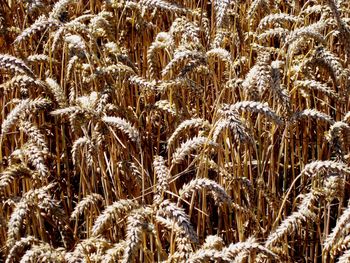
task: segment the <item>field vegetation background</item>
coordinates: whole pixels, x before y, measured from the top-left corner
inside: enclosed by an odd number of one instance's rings
[[[350,152],[350,2],[346,0],[211,0],[134,0],[2,0],[0,4],[0,204],[0,262],[314,262],[350,262],[350,208],[349,204]]]

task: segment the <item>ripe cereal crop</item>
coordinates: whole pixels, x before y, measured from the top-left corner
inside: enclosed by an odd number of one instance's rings
[[[0,185],[0,262],[87,262],[91,263],[134,262],[234,262],[241,263],[264,262],[350,262],[350,0],[93,0],[2,0],[0,4]]]

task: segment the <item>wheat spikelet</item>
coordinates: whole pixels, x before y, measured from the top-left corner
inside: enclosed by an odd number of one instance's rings
[[[36,245],[40,243],[40,241],[36,238],[33,236],[29,236],[22,238],[16,242],[12,248],[10,250],[7,256],[5,263],[13,263],[18,262],[19,258],[19,256],[21,256],[27,247],[29,247],[32,245]]]
[[[18,104],[16,106],[7,116],[7,117],[3,122],[1,125],[1,137],[3,137],[11,128],[18,120],[23,113],[28,107],[29,101],[29,99],[24,99],[26,100],[23,100]]]
[[[154,156],[153,166],[157,179],[156,190],[154,196],[154,203],[159,203],[163,200],[164,194],[168,187],[170,176],[170,172],[168,168],[165,164],[165,159],[161,156]]]
[[[315,53],[315,57],[313,63],[318,66],[322,65],[323,66],[325,67],[330,74],[335,84],[339,86],[342,83],[342,79],[344,78],[344,69],[338,57],[337,57],[329,51],[322,47],[318,47]]]
[[[206,238],[204,243],[202,247],[204,249],[209,249],[222,250],[224,246],[224,242],[222,238],[216,235],[208,235]]]
[[[187,18],[185,17],[180,17],[175,19],[171,26],[169,30],[169,34],[175,39],[179,36],[181,38],[180,43],[183,44],[191,42],[200,44],[201,43],[200,36],[200,28],[199,28],[197,23],[194,23]],[[203,18],[202,19],[204,25],[205,18],[204,18],[206,14],[203,14]]]
[[[278,256],[269,249],[264,246],[261,245],[254,240],[256,239],[251,237],[247,239],[247,241],[229,245],[228,247],[223,249],[222,252],[223,256],[229,258],[230,260],[234,260],[237,255],[243,251],[245,251],[249,253],[255,252],[262,253],[269,258],[273,260],[277,260],[278,262]]]
[[[80,35],[72,34],[67,34],[64,36],[64,40],[68,45],[69,50],[75,51],[73,52],[77,54],[78,54],[79,57],[85,57],[87,53],[87,48],[85,43],[83,39]]]
[[[299,15],[300,16],[305,16],[310,15],[316,13],[323,13],[321,12],[325,11],[326,7],[324,5],[318,4],[314,4],[316,5],[308,6],[304,9],[302,9]]]
[[[156,215],[154,218],[155,222],[163,226],[169,230],[172,230],[174,227],[174,229],[176,232],[177,233],[181,231],[182,231],[181,228],[174,224],[168,217],[164,217],[159,215]]]
[[[202,127],[209,128],[210,126],[209,122],[200,118],[194,118],[192,119],[186,120],[179,124],[168,140],[167,147],[170,148],[175,142],[179,136],[181,134],[185,131],[190,128],[195,128]]]
[[[164,93],[168,91],[169,90],[173,89],[175,90],[183,87],[188,88],[195,89],[197,88],[190,84],[187,79],[183,77],[176,77],[175,79],[169,80],[164,80],[159,83],[159,91],[162,93]]]
[[[342,200],[343,197],[344,199],[344,191],[345,181],[343,177],[338,175],[332,175],[328,177],[327,177],[322,188],[325,200],[329,202],[330,203],[334,200]]]
[[[111,12],[103,11],[101,11],[95,16],[91,19],[89,25],[89,29],[92,35],[96,38],[102,37],[107,38],[113,38],[111,30],[111,24],[107,21],[111,19],[112,19],[113,15]]]
[[[190,139],[185,142],[181,144],[181,146],[176,149],[173,155],[172,164],[177,164],[182,162],[190,152],[194,150],[198,150],[201,147],[207,145],[215,146],[216,144],[212,142],[205,137],[195,137],[191,139]]]
[[[112,248],[108,249],[105,254],[103,258],[102,263],[111,263],[116,262],[121,260],[121,258],[120,258],[124,251],[126,246],[127,246],[126,241],[123,240],[118,243],[115,243]]]
[[[200,249],[193,253],[191,254],[187,262],[193,263],[210,262],[210,261],[217,262],[223,261],[224,262],[230,262],[230,259],[226,257],[225,256],[221,251],[217,251],[216,249]]]
[[[256,91],[260,94],[262,94],[270,87],[271,83],[271,54],[265,51],[260,51],[258,55],[257,62],[249,71],[245,79],[242,84],[242,87],[248,91],[246,92],[256,92]]]
[[[302,80],[300,81],[296,81],[294,82],[296,87],[299,87],[303,89],[309,90],[313,90],[318,91],[324,94],[329,97],[334,99],[338,98],[338,97],[334,90],[333,91],[330,87],[323,83],[313,80]]]
[[[70,4],[74,1],[70,0],[58,0],[60,1],[56,2],[52,10],[49,15],[49,18],[52,19],[59,20],[60,15],[66,10],[69,5]]]
[[[150,78],[153,80],[157,78],[159,73],[160,69],[158,65],[158,60],[157,53],[159,50],[166,49],[172,46],[173,40],[170,34],[169,34],[165,32],[161,32],[157,34],[156,39],[152,43],[147,51],[147,61],[149,72]]]
[[[214,6],[216,14],[215,19],[216,17],[216,26],[217,28],[221,27],[222,24],[225,16],[226,11],[229,6],[231,2],[231,0],[214,0]]]
[[[167,217],[175,222],[179,228],[183,229],[183,230],[191,241],[195,243],[198,243],[198,237],[192,226],[188,217],[184,211],[184,210],[168,200],[164,200],[160,205],[156,215],[158,215]]]
[[[80,213],[81,214],[90,207],[97,204],[98,202],[102,202],[103,201],[103,197],[99,194],[93,193],[89,195],[88,195],[81,200],[76,206],[73,211],[70,217],[71,221],[72,220],[79,217]]]
[[[28,141],[28,142],[25,146],[24,151],[29,160],[35,168],[39,175],[41,180],[45,180],[45,179],[49,174],[49,170],[45,163],[45,156],[46,152],[42,149],[38,147],[36,143],[32,141]]]
[[[157,109],[170,114],[171,115],[175,117],[177,115],[177,111],[175,105],[169,104],[171,103],[167,100],[158,100],[153,106]]]
[[[312,177],[318,174],[325,174],[323,173],[330,174],[334,174],[332,173],[343,175],[348,175],[350,174],[350,170],[346,164],[340,162],[327,160],[323,161],[318,160],[307,164],[301,172],[301,174],[304,174],[310,177]]]
[[[115,127],[124,133],[129,137],[129,139],[137,143],[138,145],[140,142],[140,135],[138,130],[132,126],[129,122],[124,119],[117,117],[108,116],[104,116],[103,118],[102,116],[102,121],[103,121],[108,125]]]
[[[298,20],[298,18],[292,15],[285,13],[277,13],[275,14],[270,14],[261,19],[258,26],[258,29],[262,29],[268,27],[269,25],[273,25],[277,23],[283,25],[283,23],[287,22],[292,24],[297,22]]]
[[[49,150],[45,137],[37,127],[31,123],[27,121],[20,121],[20,128],[24,133],[28,135],[29,139],[42,149],[45,152],[49,152]]]
[[[330,127],[328,132],[330,136],[329,139],[331,139],[335,137],[335,136],[339,136],[339,134],[342,130],[343,131],[345,132],[347,136],[349,136],[348,134],[350,130],[350,126],[345,122],[341,121],[337,121]],[[348,140],[350,139],[346,139],[346,142],[350,141]],[[347,146],[347,143],[346,144]]]
[[[142,233],[149,227],[147,223],[147,218],[150,214],[152,212],[150,209],[140,208],[141,209],[134,210],[132,214],[129,215],[128,220],[127,227],[126,246],[124,250],[124,253],[123,258],[121,262],[125,263],[132,262],[140,246]]]
[[[271,76],[271,89],[272,93],[280,104],[283,110],[289,115],[291,114],[291,99],[289,93],[286,89],[281,83],[282,79],[281,67],[285,65],[282,61],[276,60],[271,63],[271,71],[272,69]]]
[[[76,245],[74,249],[71,253],[67,253],[66,256],[68,262],[85,262],[85,260],[91,258],[91,260],[95,254],[97,257],[97,261],[95,262],[101,262],[102,260],[102,256],[107,250],[107,249],[111,248],[110,242],[109,242],[104,238],[92,236],[92,237],[87,238],[82,240]]]
[[[56,186],[58,185],[54,183],[50,183],[50,184],[44,186],[38,189],[34,190],[33,194],[29,197],[33,199],[31,200],[35,200],[35,204],[38,208],[47,213],[53,213],[57,214],[54,216],[59,216],[61,212],[57,203],[51,196],[49,193],[50,190]]]
[[[346,153],[350,142],[350,126],[346,123],[342,121],[336,121],[330,128],[327,134],[326,135],[326,139],[331,142],[332,142],[337,149],[338,146],[339,148],[338,143],[342,144],[340,146],[340,150],[343,156]]]
[[[186,261],[189,257],[190,253],[193,252],[192,246],[191,243],[192,243],[190,237],[187,236],[187,233],[181,231],[176,235],[175,240],[176,245],[177,243],[177,249],[175,253],[169,258],[170,261],[174,260],[178,262]]]
[[[348,235],[349,230],[350,211],[350,206],[348,206],[344,211],[341,216],[338,220],[336,225],[332,230],[332,231],[327,237],[324,242],[323,250],[329,252],[333,251],[333,254],[337,251],[333,248],[336,243],[341,235],[343,234]]]
[[[314,109],[308,109],[294,113],[291,117],[291,121],[296,121],[301,120],[307,118],[312,118],[316,120],[320,120],[330,124],[331,125],[333,125],[335,121],[328,115]]]
[[[6,119],[2,122],[1,131],[1,137],[2,137],[7,133],[8,133],[11,128],[19,119],[28,108],[30,100],[31,99],[24,99],[26,100],[21,100],[9,114],[8,114]]]
[[[202,52],[195,51],[189,50],[180,50],[176,52],[175,53],[173,59],[164,67],[161,73],[163,78],[170,74],[170,72],[174,72],[175,68],[179,68],[179,66],[189,60],[194,61],[200,61],[205,59],[205,57]]]
[[[100,114],[104,113],[107,105],[108,105],[111,98],[111,94],[112,90],[108,87],[107,88],[103,90],[100,94],[99,98],[98,99],[97,108],[96,106],[96,111]]]
[[[84,136],[85,137],[81,137],[74,141],[71,152],[72,154],[72,156],[73,164],[76,165],[79,163],[78,158],[78,152],[79,148],[83,148],[85,145],[86,149],[83,150],[83,155],[85,159],[86,163],[89,168],[91,168],[93,163],[93,152],[94,148],[93,143],[88,137]]]
[[[335,1],[333,0],[327,0],[326,2],[333,14],[337,23],[339,30],[343,37],[339,40],[344,44],[347,55],[349,55],[350,53],[350,43],[349,45],[350,37],[350,31],[348,26],[343,20],[340,15],[339,9],[337,6]]]
[[[332,258],[339,254],[341,252],[345,251],[349,249],[350,241],[350,236],[348,235],[344,238],[345,237],[340,237],[337,242],[335,242],[332,246],[330,250],[330,255]],[[324,253],[329,251],[329,248],[323,250]],[[349,223],[344,226],[348,229],[349,227]],[[327,240],[328,239],[324,240],[327,241]]]
[[[88,53],[85,52],[85,50],[86,46],[84,41],[78,42],[77,43],[77,39],[82,40],[82,36],[86,36],[90,39],[94,39],[90,32],[88,27],[76,19],[66,23],[57,30],[56,31],[53,37],[51,48],[51,52],[53,53],[57,52],[58,49],[59,51],[59,41],[63,38],[64,41],[67,42],[71,51],[79,51],[81,52],[77,52],[78,57],[80,58],[84,58],[88,57]],[[69,32],[75,33],[73,37],[72,38],[72,34],[68,33]]]
[[[188,184],[183,186],[179,192],[180,199],[187,198],[189,198],[192,191],[197,190],[197,191],[201,191],[204,189],[210,192],[214,197],[214,198],[217,202],[229,204],[233,201],[231,199],[228,195],[223,187],[218,184],[214,181],[204,178],[200,178],[202,179],[197,179],[191,180]]]
[[[16,38],[14,42],[16,44],[17,44],[25,40],[41,31],[43,31],[46,29],[48,29],[56,27],[60,25],[60,23],[58,20],[50,19],[49,17],[49,19],[43,15],[41,17],[40,15],[32,25],[21,32]]]
[[[51,262],[64,263],[65,261],[65,252],[63,248],[60,248],[56,249],[45,243],[44,243],[37,245],[33,245],[30,250],[27,250],[27,251],[22,258],[21,257],[20,263],[41,262]]]
[[[28,93],[28,87],[32,87],[30,86],[44,88],[45,86],[43,82],[35,79],[26,75],[17,75],[13,77],[8,81],[0,85],[0,88],[7,92],[15,88],[16,87],[20,87],[20,90],[22,94],[27,95]]]
[[[224,38],[227,33],[227,30],[220,28],[218,28],[215,33],[215,37],[212,40],[210,46],[211,49],[218,48],[220,48],[222,44]]]
[[[340,256],[337,262],[338,263],[345,263],[349,262],[350,258],[350,249],[348,249],[348,251],[347,249],[341,257]]]
[[[249,19],[254,19],[255,15],[256,17],[257,10],[261,10],[266,13],[270,12],[270,8],[269,3],[265,0],[253,0],[248,10],[247,15]]]
[[[214,48],[206,52],[206,54],[208,58],[209,59],[213,57],[217,57],[223,61],[229,66],[229,71],[232,66],[233,68],[233,62],[231,54],[226,50],[222,48]]]
[[[188,259],[190,255],[193,251],[190,238],[189,237],[185,231],[180,225],[176,224],[174,224],[173,220],[168,217],[165,217],[158,215],[155,216],[155,221],[175,233],[175,242],[177,245],[177,249],[174,254],[169,257],[167,261],[179,261],[183,260]]]
[[[47,86],[50,91],[54,96],[55,99],[60,107],[63,108],[68,106],[67,100],[63,90],[55,80],[51,78],[46,78],[45,81],[47,84]]]
[[[292,232],[300,226],[302,221],[306,221],[308,219],[316,219],[316,214],[312,210],[316,201],[318,196],[313,192],[309,192],[311,193],[306,194],[303,199],[301,203],[298,207],[298,211],[292,213],[290,216],[283,220],[281,224],[273,231],[269,235],[265,243],[265,247],[270,248],[274,246],[279,240],[283,238],[283,236],[289,232]]]
[[[32,70],[26,65],[24,61],[18,58],[11,55],[5,54],[0,54],[0,68],[7,69],[17,74],[25,74],[29,76],[30,77],[35,78],[35,76]]]
[[[257,36],[260,41],[268,41],[277,37],[283,41],[284,42],[287,36],[288,36],[290,32],[288,29],[277,27],[279,28],[268,29],[263,32]]]
[[[232,131],[235,142],[244,144],[245,143],[249,145],[252,145],[254,141],[250,134],[249,133],[247,128],[237,117],[233,116],[230,116],[225,118],[221,118],[216,122],[214,126],[213,139],[214,142],[217,142],[220,135],[224,129],[228,128]]]
[[[168,11],[172,13],[185,14],[189,12],[191,12],[190,11],[183,7],[175,3],[171,3],[163,0],[141,0],[140,3],[141,6],[144,6],[143,5],[149,8],[158,8],[161,10],[163,10]]]
[[[34,190],[33,189],[24,194],[19,203],[17,203],[15,208],[11,215],[11,216],[8,222],[7,236],[6,245],[9,249],[12,248],[20,237],[20,230],[22,229],[24,220],[30,212],[30,208],[35,205],[33,200],[40,195],[46,194],[44,193],[54,186],[52,184],[42,188]]]
[[[29,56],[26,58],[26,62],[27,61],[32,64],[43,63],[49,63],[50,61],[54,63],[58,63],[58,61],[52,59],[51,61],[51,59],[48,55],[42,54],[34,54]]]
[[[11,184],[15,179],[16,178],[25,177],[29,177],[34,173],[29,168],[24,165],[20,164],[14,164],[10,166],[9,166],[3,171],[1,172],[0,177],[0,191],[1,193],[4,189],[5,188],[11,185]]]
[[[50,104],[50,101],[46,99],[40,98],[36,98],[38,99],[32,100],[28,99],[22,100],[17,104],[7,116],[6,118],[3,122],[1,126],[1,137],[3,137],[19,119],[26,115],[30,114],[29,113],[33,114],[36,110],[40,109],[45,108]]]
[[[157,91],[158,89],[158,88],[155,81],[149,81],[139,76],[131,76],[129,79],[130,83],[131,83],[147,90],[153,91]]]
[[[66,114],[72,115],[79,114],[77,113],[82,113],[83,115],[84,111],[82,109],[76,106],[69,106],[71,107],[67,107],[62,109],[58,109],[50,112],[50,114],[54,116],[61,115],[68,115]]]
[[[118,62],[116,65],[110,65],[101,67],[97,67],[94,73],[94,74],[91,75],[87,77],[84,77],[84,82],[89,83],[94,81],[95,80],[100,79],[104,77],[111,76],[121,79],[128,79],[130,75],[135,75],[135,74],[134,70],[130,67]]]
[[[70,80],[72,76],[73,70],[78,63],[79,61],[79,57],[76,55],[75,55],[70,58],[66,68],[66,73],[65,80],[68,81]],[[70,98],[71,100],[71,95]]]
[[[260,103],[262,102],[248,101],[242,101],[236,103],[232,105],[224,105],[222,108],[222,112],[226,113],[243,111],[244,112],[251,112],[261,114],[265,116],[269,119],[276,123],[277,124],[282,126],[283,122],[279,116],[266,104]]]
[[[120,200],[108,206],[105,209],[102,213],[96,220],[93,226],[92,231],[92,235],[96,236],[100,234],[106,229],[107,229],[112,221],[117,222],[119,217],[123,213],[127,213],[132,210],[138,207],[139,205],[136,201],[132,200]]]
[[[311,38],[321,43],[325,43],[325,41],[323,35],[318,32],[320,32],[326,27],[326,23],[322,20],[318,22],[301,28],[296,29],[290,33],[290,34],[286,40],[286,42],[289,46],[288,53],[292,52],[291,46],[293,49],[293,43],[301,38]]]
[[[217,261],[222,260],[225,262],[233,262],[239,254],[243,253],[245,254],[249,254],[253,252],[262,253],[270,258],[274,260],[278,260],[278,256],[270,250],[256,242],[254,238],[249,238],[244,242],[239,242],[234,244],[230,244],[229,246],[224,248],[220,251],[213,249],[199,249],[189,258],[189,262],[197,263],[198,262],[207,262],[210,260]]]
[[[66,26],[68,24],[65,24],[65,25],[60,27],[55,31],[52,41],[51,51],[52,53],[56,52],[58,48],[59,42],[63,36],[66,30]]]

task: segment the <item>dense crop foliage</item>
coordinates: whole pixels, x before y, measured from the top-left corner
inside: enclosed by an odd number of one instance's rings
[[[0,158],[0,262],[297,262],[350,262],[350,208],[349,204],[350,154],[350,2],[345,0],[211,0],[133,0],[2,0],[0,4],[0,85],[1,103]]]

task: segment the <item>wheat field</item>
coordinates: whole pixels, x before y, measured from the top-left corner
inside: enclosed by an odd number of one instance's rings
[[[133,0],[1,0],[0,5],[0,92],[1,96],[0,167],[0,262],[87,262],[197,262],[350,262],[350,31],[350,0]]]

